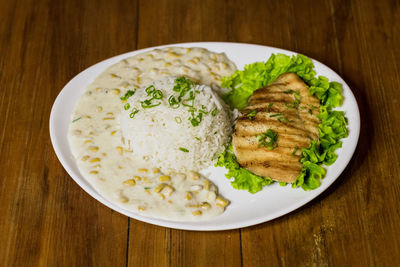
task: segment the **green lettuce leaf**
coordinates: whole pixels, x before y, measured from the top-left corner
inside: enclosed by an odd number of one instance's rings
[[[243,189],[247,190],[251,193],[255,193],[261,190],[263,186],[271,184],[273,180],[269,178],[264,178],[256,175],[245,169],[240,167],[234,154],[232,148],[231,144],[224,152],[220,154],[217,161],[216,166],[225,167],[228,169],[228,173],[225,176],[229,179],[234,178],[231,182],[232,186],[236,189]]]
[[[222,98],[232,108],[236,108],[240,111],[247,106],[248,99],[254,91],[271,83],[280,75],[287,72],[292,72],[297,74],[309,87],[309,91],[310,95],[314,95],[321,100],[320,115],[321,123],[318,128],[320,136],[319,140],[312,141],[309,147],[302,149],[302,157],[300,161],[303,166],[300,174],[296,181],[292,184],[292,187],[301,187],[305,190],[312,190],[318,188],[320,184],[320,180],[325,176],[326,170],[319,165],[331,165],[336,161],[337,157],[335,150],[343,145],[340,139],[348,136],[347,125],[347,121],[342,111],[336,111],[331,109],[341,105],[343,101],[342,88],[340,84],[336,82],[330,82],[327,78],[322,76],[316,77],[313,64],[311,60],[305,56],[300,54],[291,56],[280,54],[272,54],[266,62],[258,62],[246,65],[243,71],[238,70],[228,77],[223,77],[222,82],[222,86],[231,90]],[[223,166],[228,169],[227,178],[233,178],[232,186],[237,189],[245,189],[252,193],[259,192],[263,186],[273,183],[271,179],[258,176],[240,167],[230,147],[220,155],[216,166]]]

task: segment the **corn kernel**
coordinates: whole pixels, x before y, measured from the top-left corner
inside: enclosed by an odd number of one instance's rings
[[[192,198],[192,194],[189,192],[187,192],[185,196],[186,201],[187,200],[191,200]]]
[[[147,170],[149,169],[142,168],[138,169],[139,172],[143,172],[147,173],[149,171]]]
[[[194,211],[191,213],[195,216],[198,216],[202,215],[202,211],[198,210]]]
[[[204,185],[204,189],[207,191],[211,190],[210,189],[211,184],[209,180],[205,180]]]
[[[129,202],[129,199],[126,197],[121,197],[120,200],[121,203],[125,203]]]
[[[86,155],[82,157],[81,160],[84,161],[88,160],[90,157],[89,155]]]
[[[163,200],[165,200],[165,196],[163,194],[159,193],[158,192],[159,197]]]
[[[165,184],[161,184],[154,189],[154,190],[156,193],[160,193],[161,191],[165,186]]]
[[[181,56],[181,55],[178,54],[174,52],[171,52],[167,55],[170,57],[177,58]]]
[[[159,179],[159,181],[170,181],[171,180],[170,176],[162,175],[164,176],[160,176]]]
[[[216,199],[217,202],[216,205],[223,208],[224,207],[226,207],[229,203],[229,201],[225,199],[221,198],[223,197],[218,196]]]
[[[145,211],[146,209],[146,208],[142,206],[138,206],[138,211]]]
[[[99,149],[99,147],[95,146],[90,146],[89,149],[90,150],[93,152],[97,152]]]
[[[160,169],[159,168],[155,168],[153,171],[154,174],[160,173]]]
[[[165,65],[165,67],[167,67],[171,66],[171,63],[170,62],[166,62]]]
[[[207,202],[202,202],[200,206],[201,208],[205,210],[209,210],[211,207],[211,205]]]
[[[103,120],[113,120],[116,118],[114,117],[107,117],[103,118]]]
[[[194,57],[193,60],[197,63],[201,62],[200,61],[199,57]]]
[[[138,181],[141,181],[142,179],[142,178],[138,176],[134,176],[133,178]]]
[[[167,196],[171,196],[171,195],[175,190],[174,188],[168,185],[166,185],[162,190],[163,193],[169,195]]]
[[[94,170],[89,172],[91,174],[98,174],[98,171]]]
[[[124,154],[123,153],[123,148],[119,146],[115,148],[117,149],[117,150],[120,155]]]
[[[118,76],[117,75],[112,73],[112,74],[109,75],[113,78],[117,78]]]
[[[125,185],[131,186],[135,186],[136,185],[136,181],[133,179],[129,179],[127,180],[126,180],[122,183]]]
[[[113,131],[109,134],[112,136],[114,136],[116,132],[117,131]]]
[[[98,106],[97,109],[98,112],[101,112],[103,110],[102,106]]]
[[[100,160],[100,158],[94,158],[89,161],[91,163],[99,162]]]

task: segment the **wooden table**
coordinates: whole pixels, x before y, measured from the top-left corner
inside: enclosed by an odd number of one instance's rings
[[[0,0],[0,266],[7,266],[399,266],[400,262],[400,62],[400,4],[396,1],[338,1],[334,0],[316,1],[217,1],[213,0],[195,1],[142,0],[138,1],[109,0],[89,1]],[[59,162],[50,143],[48,122],[52,104],[63,86],[80,71],[102,60],[125,52],[156,45],[189,41],[227,41],[253,43],[278,47],[300,52],[323,62],[338,72],[352,88],[360,107],[362,122],[360,141],[352,161],[334,185],[312,202],[288,215],[260,225],[236,230],[216,232],[197,232],[176,230],[155,226],[131,219],[109,209],[85,193],[68,175]]]

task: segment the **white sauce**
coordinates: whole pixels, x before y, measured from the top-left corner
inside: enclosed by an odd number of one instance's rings
[[[178,76],[182,75],[217,89],[220,84],[220,78],[231,74],[237,67],[223,54],[217,54],[202,48],[183,48],[175,47],[149,51],[124,60],[108,68],[90,85],[82,96],[74,112],[68,135],[71,149],[82,175],[103,197],[125,209],[158,218],[183,221],[205,219],[215,216],[223,212],[228,201],[218,195],[216,186],[203,177],[195,173],[180,174],[172,173],[166,175],[156,170],[148,170],[146,164],[133,156],[133,152],[125,145],[122,137],[119,119],[122,104],[120,98],[129,90],[133,90],[149,84],[154,80],[166,76]]]

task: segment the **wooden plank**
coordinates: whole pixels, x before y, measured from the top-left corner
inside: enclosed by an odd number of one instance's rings
[[[2,32],[0,41],[2,54],[0,81],[2,85],[0,107],[3,113],[0,132],[1,146],[0,212],[4,220],[0,223],[0,235],[2,239],[0,246],[0,262],[8,266],[22,266],[27,264],[41,266],[124,266],[126,262],[126,254],[128,218],[110,210],[86,194],[66,173],[57,159],[51,146],[48,131],[48,120],[52,104],[58,93],[68,80],[88,66],[111,55],[134,49],[136,21],[130,14],[136,7],[122,1],[111,4],[107,1],[69,1],[49,3],[45,1],[1,1],[1,28]],[[125,24],[119,23],[119,19],[124,19]],[[119,35],[119,30],[125,34]]]
[[[240,232],[236,230],[215,232],[200,232],[186,231],[172,230],[171,235],[171,266],[241,266],[240,237]]]
[[[152,225],[132,219],[131,218],[130,222],[128,253],[128,266],[170,266],[171,257],[170,256],[171,250],[170,246],[171,230],[167,228]]]

